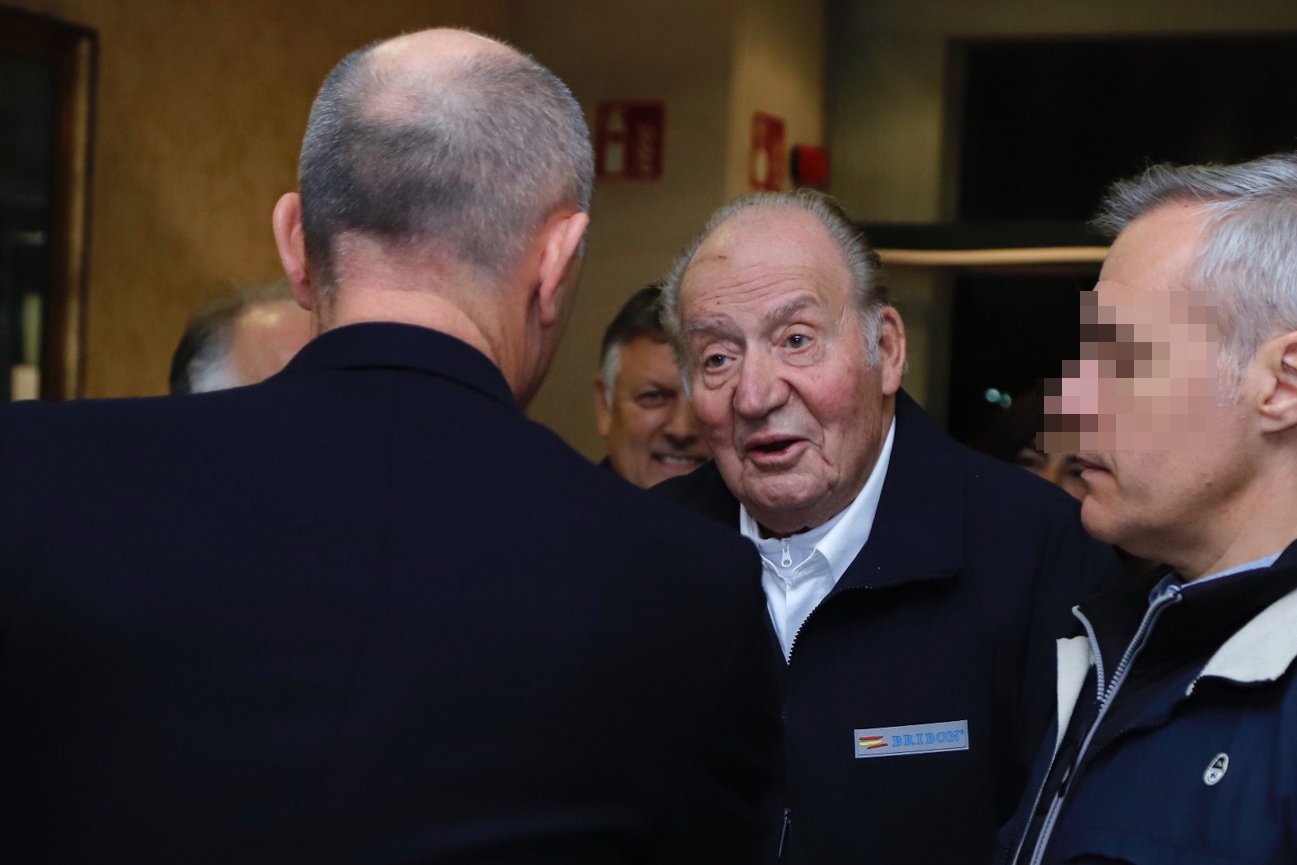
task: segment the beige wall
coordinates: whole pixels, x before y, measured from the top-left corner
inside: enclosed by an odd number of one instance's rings
[[[610,3],[603,0],[565,0],[561,16],[547,0],[524,0],[515,5],[516,41],[563,78],[583,105],[592,124],[597,103],[606,100],[661,100],[666,105],[663,177],[655,182],[615,180],[597,182],[580,291],[569,330],[546,382],[529,412],[593,459],[601,457],[603,449],[594,427],[593,383],[602,331],[631,293],[661,277],[673,258],[724,197],[726,128],[733,13],[730,3],[696,3],[691,0],[662,0],[649,4]]]
[[[164,391],[170,353],[188,315],[208,299],[281,276],[269,227],[269,213],[279,194],[294,187],[298,147],[311,100],[328,69],[346,52],[375,38],[437,24],[467,25],[507,39],[534,54],[567,81],[592,120],[599,100],[662,100],[667,108],[664,176],[654,183],[610,182],[598,184],[582,287],[569,335],[531,412],[593,458],[603,451],[594,429],[591,386],[601,332],[624,300],[642,285],[657,279],[714,208],[745,187],[750,117],[758,109],[786,118],[789,144],[823,142],[822,0],[792,3],[787,0],[658,0],[648,3],[595,0],[411,0],[285,0],[272,4],[236,0],[17,0],[17,5],[97,29],[100,38],[86,342],[88,396],[147,395]]]
[[[786,123],[786,144],[789,149],[796,144],[823,145],[824,116],[824,12],[822,3],[781,0],[746,0],[740,4],[734,28],[735,33],[727,150],[726,198],[748,191],[749,175],[748,167],[752,116],[756,110],[783,118]]]
[[[566,0],[557,16],[552,1],[526,0],[513,5],[515,39],[567,81],[593,121],[595,106],[601,100],[662,100],[666,104],[664,177],[651,184],[612,180],[597,184],[580,298],[570,330],[548,379],[529,412],[593,459],[603,455],[602,443],[595,432],[592,383],[603,329],[632,292],[659,278],[713,210],[746,187],[751,115],[758,109],[786,119],[788,143],[823,143],[822,3],[757,0],[699,3],[688,0],[662,0],[643,4]]]
[[[196,307],[236,286],[281,278],[269,225],[270,211],[279,194],[294,188],[297,154],[311,100],[328,69],[348,51],[381,36],[448,22],[498,32],[509,29],[505,0],[279,0],[275,3],[225,0],[5,0],[9,3],[97,29],[99,50],[93,165],[90,283],[86,320],[87,394],[92,396],[149,394],[165,391],[169,359],[186,318]]]
[[[950,40],[961,37],[1027,34],[1155,33],[1297,29],[1297,4],[1289,0],[1239,0],[1227,4],[1209,0],[1091,0],[1081,3],[1058,0],[981,0],[965,3],[934,0],[838,0],[830,5],[827,139],[834,160],[831,190],[857,219],[880,222],[935,221],[951,216],[943,211],[944,177],[946,54]],[[946,386],[948,303],[938,275],[926,269],[892,269],[887,275],[911,335],[911,367],[906,387],[940,415]]]

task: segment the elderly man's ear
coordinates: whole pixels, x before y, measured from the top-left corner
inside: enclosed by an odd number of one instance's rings
[[[302,226],[301,199],[299,193],[291,192],[283,195],[276,204],[272,216],[272,225],[279,256],[288,281],[292,288],[296,302],[305,309],[313,310],[315,302],[315,293],[307,264]]]
[[[879,334],[880,374],[883,395],[892,396],[900,389],[907,358],[907,344],[904,323],[896,309],[886,305],[882,310]]]
[[[1257,407],[1263,432],[1276,433],[1297,428],[1297,330],[1274,338],[1263,344],[1245,373],[1247,377],[1255,377],[1260,380],[1259,396]]]

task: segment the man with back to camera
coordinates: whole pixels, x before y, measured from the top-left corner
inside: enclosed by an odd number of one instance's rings
[[[1046,447],[1079,451],[1089,492],[1081,511],[1091,534],[1170,568],[1082,603],[1076,613],[1086,635],[1058,641],[1058,715],[1005,846],[1004,859],[1019,863],[1065,862],[1289,863],[1297,860],[1297,516],[1297,154],[1229,166],[1159,166],[1112,187],[1095,224],[1115,237],[1093,293],[1083,294],[1081,356],[1046,403],[1053,420]]]
[[[745,861],[756,849],[757,811],[777,723],[773,677],[764,665],[758,559],[748,544],[602,472],[522,413],[553,356],[570,308],[594,172],[580,105],[551,72],[503,44],[462,31],[431,30],[389,40],[351,54],[328,77],[313,107],[302,150],[299,193],[287,193],[274,208],[273,229],[289,281],[321,331],[280,374],[258,385],[191,397],[0,407],[0,819],[0,862],[219,863],[711,863]]]
[[[768,812],[771,834],[764,858],[814,865],[973,862],[991,857],[997,827],[1008,818],[1022,789],[1032,748],[1048,721],[1053,685],[1052,639],[1066,623],[1068,605],[1112,565],[1111,552],[1084,536],[1074,500],[1053,486],[953,443],[899,387],[907,353],[903,322],[877,283],[877,258],[839,206],[820,194],[746,195],[716,213],[693,246],[680,257],[666,284],[666,315],[714,462],[659,489],[750,538],[761,551],[771,633],[770,661],[783,673],[785,728],[784,778]]]
[[[638,291],[623,306],[606,330],[601,345],[600,372],[595,381],[596,416],[600,435],[604,438],[609,455],[603,463],[638,487],[650,487],[666,479],[686,474],[701,465],[710,456],[705,443],[701,440],[691,404],[684,392],[675,358],[661,322],[661,286],[656,283]]]
[[[190,321],[173,354],[169,379],[170,394],[200,393],[257,383],[280,371],[312,336],[310,313],[297,304],[287,283],[281,282],[219,301],[199,311]]]

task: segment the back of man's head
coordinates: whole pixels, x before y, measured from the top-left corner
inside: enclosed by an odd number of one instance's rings
[[[192,317],[173,354],[168,387],[172,394],[202,393],[256,383],[279,371],[310,338],[310,315],[297,306],[287,283],[281,282],[260,289],[244,292],[209,305]]]
[[[301,154],[299,178],[306,252],[320,287],[326,292],[335,287],[343,239],[353,233],[432,259],[463,264],[490,283],[515,265],[542,222],[563,206],[588,212],[594,166],[583,112],[565,84],[536,61],[497,42],[460,31],[429,31],[371,45],[349,55],[327,77],[313,107]],[[437,52],[425,51],[421,45],[437,39]]]

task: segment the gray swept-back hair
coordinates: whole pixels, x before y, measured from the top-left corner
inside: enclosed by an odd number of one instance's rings
[[[593,157],[582,109],[562,81],[530,57],[519,53],[490,52],[457,62],[454,68],[433,76],[419,74],[374,57],[376,43],[347,55],[327,77],[312,109],[301,153],[299,179],[306,250],[327,291],[334,286],[338,236],[351,231],[395,243],[438,250],[487,278],[499,277],[519,260],[538,227],[559,208],[570,206],[588,212],[593,180]]]
[[[623,306],[606,329],[601,343],[600,360],[600,373],[604,386],[605,403],[610,409],[613,401],[616,379],[620,371],[621,353],[622,347],[637,337],[647,337],[661,343],[667,342],[668,337],[662,322],[662,285],[655,283],[637,291]]]
[[[686,392],[691,388],[691,368],[681,320],[680,297],[681,284],[689,267],[702,244],[722,225],[741,213],[759,208],[788,209],[809,213],[825,228],[838,248],[851,275],[853,298],[860,315],[869,365],[876,366],[882,361],[879,344],[883,311],[890,303],[886,289],[878,280],[880,260],[877,254],[868,244],[862,232],[836,200],[820,192],[804,189],[793,192],[762,192],[742,195],[713,213],[702,231],[674,262],[663,284],[662,319],[682,369]]]
[[[1177,202],[1199,203],[1206,217],[1202,240],[1186,288],[1213,293],[1218,304],[1220,351],[1218,365],[1223,383],[1231,390],[1262,343],[1277,334],[1297,329],[1297,152],[1268,156],[1236,165],[1154,165],[1136,177],[1112,184],[1093,224],[1113,239],[1138,217],[1162,205]]]
[[[172,356],[169,379],[169,392],[173,394],[201,393],[234,387],[239,384],[238,374],[231,364],[234,329],[240,318],[251,310],[262,305],[293,300],[292,290],[286,281],[281,280],[266,286],[242,292],[220,300],[202,309],[191,318]]]

